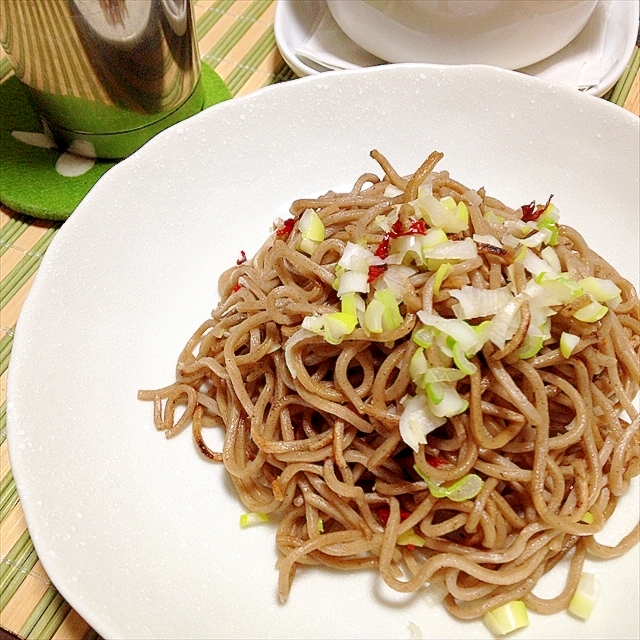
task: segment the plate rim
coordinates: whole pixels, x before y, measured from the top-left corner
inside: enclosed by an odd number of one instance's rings
[[[16,327],[12,355],[18,354],[9,365],[7,384],[7,438],[9,455],[16,484],[29,530],[31,519],[35,520],[37,509],[30,499],[23,503],[22,496],[28,484],[26,479],[27,471],[19,461],[21,457],[14,452],[19,440],[18,434],[14,434],[14,408],[12,398],[19,392],[14,388],[12,368],[21,366],[21,359],[26,357],[23,344],[27,339],[22,328],[32,312],[32,306],[37,305],[41,290],[50,278],[54,277],[53,271],[60,252],[64,252],[69,242],[73,240],[76,224],[93,215],[92,202],[106,185],[119,179],[133,162],[146,162],[153,154],[163,132],[137,152],[115,167],[98,181],[97,185],[55,236],[39,268],[34,282],[23,305]],[[594,109],[601,109],[603,114],[612,115],[638,127],[640,120],[624,109],[598,98],[579,93],[564,85],[510,71],[482,65],[470,65],[452,66],[417,63],[403,63],[343,71],[332,72],[333,81],[339,82],[341,77],[349,76],[394,74],[396,68],[451,74],[485,73],[493,76],[497,74],[523,84],[536,84],[561,91],[572,100],[582,101],[588,100]],[[223,114],[229,110],[235,110],[238,102],[248,103],[261,100],[271,92],[297,91],[300,86],[327,81],[328,77],[322,73],[275,85],[269,86],[247,95],[215,106],[217,112]],[[45,552],[46,545],[39,533],[32,539],[37,553],[47,573],[51,577],[47,566],[49,562]],[[97,621],[92,612],[84,611],[84,606],[71,605],[96,630],[101,628],[101,621]],[[70,604],[74,597],[73,591],[66,584],[58,587],[52,578],[53,583]],[[204,115],[201,113],[193,117],[194,121]]]

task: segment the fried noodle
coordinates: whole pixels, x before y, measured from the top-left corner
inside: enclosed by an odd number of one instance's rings
[[[621,303],[596,322],[581,322],[571,314],[586,301],[580,299],[557,309],[551,320],[551,336],[532,358],[518,356],[531,316],[524,304],[518,328],[502,349],[489,342],[471,358],[476,370],[453,384],[469,409],[446,419],[415,451],[401,438],[399,425],[406,397],[416,393],[409,366],[417,347],[411,336],[420,325],[418,311],[453,318],[451,291],[467,285],[483,289],[500,289],[513,278],[517,290],[524,289],[526,277],[512,250],[498,252],[479,245],[478,257],[456,263],[438,288],[431,269],[416,270],[404,283],[401,326],[374,334],[359,326],[336,345],[309,331],[291,349],[290,362],[284,357],[287,340],[299,331],[305,317],[338,312],[341,304],[333,287],[338,263],[349,241],[374,250],[386,239],[378,221],[395,210],[406,230],[419,186],[429,179],[433,196],[467,204],[470,228],[454,235],[459,241],[476,233],[503,239],[505,226],[493,222],[489,211],[507,221],[521,221],[524,208],[513,209],[480,190],[473,191],[433,168],[443,155],[434,152],[412,176],[401,177],[380,153],[373,151],[384,177],[369,173],[360,177],[351,191],[295,201],[290,209],[296,224],[280,225],[254,257],[226,271],[218,281],[222,300],[179,355],[175,383],[161,390],[140,391],[139,398],[154,401],[155,426],[171,437],[189,426],[203,455],[224,464],[246,509],[277,520],[279,598],[285,602],[298,567],[321,565],[344,571],[376,568],[386,584],[400,592],[413,592],[430,583],[447,590],[444,605],[456,618],[474,619],[502,604],[521,598],[532,611],[550,613],[566,608],[580,576],[586,555],[608,559],[622,554],[639,541],[638,525],[614,548],[595,540],[639,469],[640,418],[633,402],[639,388],[640,313],[635,288],[589,247],[575,229],[560,225],[556,250],[563,270],[578,279],[591,276],[613,280],[621,291]],[[434,496],[423,476],[447,487],[473,472],[484,481],[476,498],[459,501]],[[565,589],[557,596],[546,600],[531,593],[538,580],[566,556],[571,557]],[[309,256],[298,250],[301,234],[297,222],[308,208],[317,213],[327,232]],[[222,452],[210,451],[201,433],[212,426],[225,429]],[[559,342],[562,331],[579,336],[579,343],[568,358],[560,353]],[[426,348],[427,359],[438,365],[441,355]]]

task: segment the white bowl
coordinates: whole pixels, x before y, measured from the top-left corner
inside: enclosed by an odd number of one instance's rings
[[[345,34],[364,49],[388,62],[424,62],[444,64],[487,64],[509,69],[518,69],[538,62],[554,54],[568,44],[584,27],[597,4],[597,0],[327,0],[332,15]]]

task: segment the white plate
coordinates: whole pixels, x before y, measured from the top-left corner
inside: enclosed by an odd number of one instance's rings
[[[582,33],[564,49],[543,61],[520,71],[531,75],[554,81],[561,81],[574,75],[567,76],[567,66],[575,68],[578,54],[591,51],[592,42],[586,40],[584,34],[591,34],[595,39],[603,38],[603,58],[605,62],[599,80],[583,92],[596,96],[603,96],[620,78],[633,54],[638,34],[638,22],[640,7],[638,0],[612,0],[610,9],[611,13],[607,22],[602,17],[601,12],[605,11],[603,4],[599,5]],[[278,47],[285,61],[299,76],[313,75],[327,71],[327,67],[318,64],[299,54],[298,49],[306,42],[313,30],[315,21],[321,13],[328,10],[325,0],[278,0],[274,23],[274,32]],[[350,57],[349,48],[359,49],[336,25],[339,35],[326,51],[342,68],[353,68],[356,59]],[[369,55],[361,50],[363,55]]]
[[[519,74],[483,67],[434,67],[426,65],[398,65],[311,77],[275,86],[212,108],[165,131],[103,177],[53,239],[27,299],[17,327],[8,382],[8,440],[13,471],[33,541],[47,573],[65,598],[103,637],[158,638],[378,638],[410,638],[409,621],[433,638],[489,638],[483,624],[455,622],[440,608],[430,609],[421,598],[392,595],[372,573],[346,574],[317,570],[299,571],[288,604],[277,604],[273,529],[268,525],[241,531],[237,521],[243,510],[221,468],[201,459],[187,433],[169,441],[153,429],[151,405],[136,400],[136,391],[171,382],[177,356],[192,331],[215,305],[217,276],[245,250],[250,255],[263,241],[274,218],[285,214],[292,199],[351,184],[360,173],[377,169],[368,154],[373,147],[383,151],[403,174],[413,171],[434,148],[446,152],[442,165],[456,178],[516,205],[553,194],[566,222],[580,227],[588,242],[638,284],[638,119],[615,105]],[[588,563],[603,583],[602,599],[588,624],[564,613],[548,617],[534,616],[519,638],[638,637],[638,610],[627,605],[638,598],[638,549],[624,558],[605,563]],[[638,519],[637,500],[629,499],[623,529]]]

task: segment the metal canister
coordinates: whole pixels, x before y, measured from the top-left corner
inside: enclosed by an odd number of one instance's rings
[[[161,130],[202,110],[204,94],[200,81],[200,63],[193,11],[190,0],[0,0],[0,41],[17,76],[28,92],[38,113],[59,143],[68,146],[77,141],[75,148],[86,151],[86,155],[116,159],[126,157]]]

